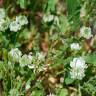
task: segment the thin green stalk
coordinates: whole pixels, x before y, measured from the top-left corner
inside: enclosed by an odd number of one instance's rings
[[[78,82],[78,96],[82,96],[81,89],[80,82]]]

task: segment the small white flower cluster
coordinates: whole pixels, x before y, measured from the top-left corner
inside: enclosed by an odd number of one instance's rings
[[[11,49],[11,50],[8,54],[10,60],[14,62],[19,62],[20,59],[22,55],[21,51],[17,48],[13,49]]]
[[[2,8],[0,8],[0,31],[4,32],[7,28],[8,29],[9,26],[10,30],[11,31],[16,32],[20,30],[24,24],[25,25],[28,24],[28,20],[27,20],[26,16],[22,15],[18,16],[17,15],[14,21],[13,19],[11,23],[11,21],[6,15],[5,10]]]
[[[93,36],[91,32],[91,28],[90,27],[86,27],[84,26],[80,28],[80,37],[85,37],[83,38],[89,39]]]
[[[48,67],[44,64],[45,60],[45,56],[47,55],[42,52],[38,53],[40,52],[37,52],[35,57],[35,61],[37,61],[38,62],[36,66],[37,72],[45,71],[47,68],[45,67]]]
[[[73,43],[70,45],[72,51],[73,50],[80,50],[81,48],[79,44],[77,43]]]
[[[28,66],[29,67],[29,65],[31,66],[32,63],[32,59],[33,59],[31,54],[28,55],[25,54],[20,58],[19,62],[21,67],[25,67],[25,66]],[[32,67],[33,69],[34,67]],[[33,66],[33,65],[32,65]],[[31,68],[31,67],[30,68]]]
[[[26,84],[25,89],[26,91],[30,89],[32,87],[28,84]]]
[[[38,72],[46,70],[46,68],[43,63],[45,59],[45,55],[42,52],[41,53],[37,53],[36,56],[32,56],[32,54],[31,53],[27,55],[27,54],[24,54],[23,56],[20,50],[18,48],[15,48],[15,49],[11,49],[11,51],[8,53],[8,56],[9,56],[9,60],[13,62],[19,62],[19,63],[21,67],[25,67],[26,65],[29,69],[36,69],[35,71],[38,70]],[[37,63],[36,62],[37,62]],[[36,64],[35,63],[36,63]],[[41,64],[41,65],[40,65]]]
[[[54,21],[54,24],[57,24],[59,27],[59,18],[57,16],[50,14],[46,14],[48,15],[44,15],[43,18],[44,23],[48,23],[52,21]]]
[[[6,16],[5,11],[3,8],[0,8],[0,31],[2,31],[2,32],[6,30],[8,28],[9,24],[9,20]]]
[[[17,48],[13,49],[10,49],[12,50],[8,53],[9,59],[9,60],[15,62],[19,62],[21,67],[23,67],[27,66],[32,69],[33,67],[34,69],[34,65],[32,64],[32,60],[33,58],[31,54],[25,55],[27,54],[22,55],[21,51]]]
[[[45,15],[43,16],[43,20],[46,24],[46,22],[50,22],[53,21],[54,17],[54,15]]]
[[[70,62],[70,66],[71,68],[70,72],[71,78],[81,80],[85,75],[85,70],[87,67],[86,63],[85,65],[85,60],[81,57],[77,58],[74,58],[73,61]]]
[[[36,53],[36,56],[38,60],[40,60],[44,61],[45,59],[45,54],[41,52],[42,53]]]
[[[27,20],[26,16],[21,15],[23,16],[19,15],[21,16],[16,16],[15,20],[11,22],[9,27],[10,29],[10,31],[16,32],[20,30],[22,26],[28,24],[28,20]]]

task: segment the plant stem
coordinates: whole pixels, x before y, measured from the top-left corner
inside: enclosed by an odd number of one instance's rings
[[[80,82],[78,82],[78,96],[82,96],[81,89]]]

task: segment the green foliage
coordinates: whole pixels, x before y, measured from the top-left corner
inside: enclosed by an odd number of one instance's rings
[[[96,66],[96,53],[92,53],[94,54],[90,54],[86,56],[85,57],[86,63],[93,64],[91,65]]]
[[[61,89],[58,96],[68,96],[68,90],[66,89]]]
[[[63,35],[68,29],[69,27],[69,24],[67,18],[63,15],[61,15],[60,18],[60,27],[59,25],[60,33],[61,31]]]
[[[27,5],[27,1],[25,0],[18,0],[18,4],[20,4],[20,7],[23,9],[25,9]]]
[[[85,83],[84,84],[82,90],[83,90],[89,94],[87,95],[89,95],[93,94],[91,95],[94,96],[96,95],[96,89],[95,91],[96,87],[96,77],[93,77],[89,79],[90,80]]]
[[[47,8],[46,12],[47,11],[48,12],[52,11],[50,12],[54,12],[56,7],[56,4],[57,0],[46,0],[48,1],[46,6]]]
[[[68,76],[65,80],[65,84],[68,85],[73,83],[74,81],[75,80],[69,77]]]
[[[71,24],[73,30],[76,31],[80,25],[80,4],[79,0],[67,0],[67,4],[68,14],[68,18]]]
[[[96,44],[96,38],[95,34],[96,26],[94,25],[96,20],[96,5],[95,7],[96,0],[39,0],[1,0],[0,3],[0,87],[3,91],[4,96],[51,96],[49,95],[56,96],[70,96],[74,94],[77,96],[91,96],[95,96],[96,94],[96,52],[95,48]],[[86,28],[89,31],[85,32]]]

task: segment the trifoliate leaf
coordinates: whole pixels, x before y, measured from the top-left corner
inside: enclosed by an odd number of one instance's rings
[[[66,85],[70,84],[74,82],[74,79],[73,79],[69,77],[68,77],[64,79],[66,80],[65,81]]]
[[[86,62],[86,63],[93,64],[95,67],[96,65],[96,53],[92,54],[91,54],[84,57]]]

